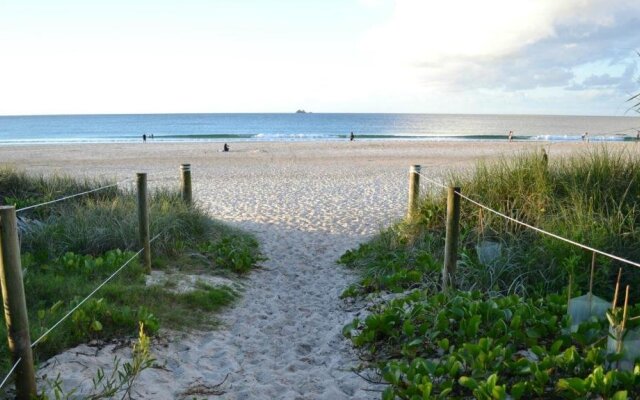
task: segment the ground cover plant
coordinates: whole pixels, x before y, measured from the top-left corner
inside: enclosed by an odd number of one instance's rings
[[[606,318],[588,320],[572,333],[567,314],[567,299],[589,291],[591,253],[523,228],[462,201],[460,255],[454,282],[457,289],[442,294],[440,285],[445,231],[445,194],[437,189],[423,199],[418,219],[396,224],[371,241],[343,255],[340,262],[361,272],[361,280],[345,290],[342,297],[375,297],[378,292],[397,292],[387,301],[377,301],[370,314],[345,326],[344,333],[362,353],[364,367],[373,367],[382,382],[388,385],[383,394],[384,399],[463,398],[497,399],[508,398],[639,398],[640,363],[630,370],[615,369],[621,355],[606,351],[610,328]],[[600,147],[571,158],[547,161],[540,152],[525,154],[493,164],[482,164],[471,174],[449,177],[450,183],[460,186],[463,193],[498,211],[543,229],[631,260],[640,260],[639,240],[640,160],[627,152]],[[596,295],[611,301],[619,268],[623,268],[621,283],[637,289],[640,278],[637,269],[597,256],[593,290]],[[482,250],[488,243],[494,250],[491,257],[483,257]],[[629,314],[636,317],[640,312],[639,306],[629,306]],[[637,319],[627,325],[628,330],[636,329]]]
[[[19,213],[19,228],[21,240],[22,264],[32,340],[41,335],[139,250],[136,193],[114,187],[46,206]],[[198,283],[192,290],[180,292],[167,285],[147,285],[146,276],[136,257],[128,266],[35,347],[36,361],[42,361],[66,348],[88,341],[134,336],[138,333],[139,324],[143,325],[147,336],[157,334],[160,326],[175,329],[195,329],[212,327],[217,323],[211,312],[231,303],[238,295],[238,288]],[[159,235],[152,244],[152,269],[193,274],[216,274],[238,276],[246,273],[261,261],[257,240],[249,235],[212,220],[196,206],[188,206],[182,201],[178,192],[170,190],[156,190],[149,197],[151,236]],[[58,177],[33,177],[11,169],[0,169],[0,204],[14,204],[19,208],[108,185],[108,181],[81,181]],[[6,340],[0,348],[0,370],[8,371],[11,365]],[[6,328],[4,322],[0,326],[0,337],[6,338]]]

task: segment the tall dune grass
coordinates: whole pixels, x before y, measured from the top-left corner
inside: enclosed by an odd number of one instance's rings
[[[640,208],[640,159],[626,150],[612,151],[603,146],[571,157],[553,160],[548,165],[539,152],[525,153],[496,162],[479,164],[472,174],[451,176],[448,180],[452,185],[459,186],[465,195],[493,209],[524,222],[600,250],[635,261],[640,261]],[[572,273],[574,292],[585,292],[588,288],[589,275],[592,253],[533,231],[486,211],[462,199],[461,214],[461,255],[455,283],[462,289],[477,289],[491,293],[544,294],[565,290]],[[399,223],[359,249],[346,254],[341,261],[364,271],[361,285],[349,288],[347,294],[383,289],[401,290],[408,287],[424,285],[438,286],[444,245],[446,193],[439,190],[424,197],[420,207],[420,217],[413,223]],[[638,287],[640,276],[638,269],[598,255],[594,291],[610,299],[617,270],[622,266],[624,282]],[[480,262],[475,246],[484,241],[499,242],[503,248],[500,257],[489,263]],[[399,280],[399,285],[386,285],[383,281],[403,270],[421,271],[420,279]],[[424,255],[425,251],[431,255],[429,261]]]

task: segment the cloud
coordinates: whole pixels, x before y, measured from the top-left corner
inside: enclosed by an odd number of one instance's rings
[[[592,74],[588,76],[580,82],[574,82],[564,89],[574,91],[603,90],[609,90],[617,93],[621,93],[627,95],[637,90],[638,83],[637,76],[637,64],[634,62],[630,62],[619,76],[614,76],[608,73],[600,74]]]
[[[450,91],[476,89],[499,89],[513,91],[555,87],[582,90],[602,88],[621,91],[629,89],[634,82],[636,55],[634,50],[640,42],[640,2],[623,0],[488,0],[482,1],[452,0],[445,2],[410,0],[397,0],[393,17],[384,25],[371,30],[364,44],[379,54],[382,64],[411,66],[424,86]],[[579,71],[598,67],[585,77],[579,76]]]

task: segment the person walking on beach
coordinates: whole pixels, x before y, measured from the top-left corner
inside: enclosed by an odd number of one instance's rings
[[[511,142],[513,141],[513,131],[509,131],[508,136],[508,141]]]
[[[582,136],[582,141],[587,141],[587,143],[589,139],[588,138],[588,132],[585,132]]]
[[[640,130],[637,130],[636,139],[636,141],[640,141]]]
[[[352,131],[350,134],[350,141],[354,141],[355,137],[354,133]]]
[[[143,134],[142,136],[143,142],[146,142],[147,137],[146,134]]]
[[[224,143],[223,150],[223,152],[229,152],[229,147],[227,143]]]

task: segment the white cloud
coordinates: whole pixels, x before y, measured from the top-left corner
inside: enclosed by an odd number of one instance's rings
[[[640,2],[624,0],[453,0],[447,1],[397,0],[392,17],[383,25],[375,28],[365,37],[364,44],[369,51],[378,55],[378,62],[388,70],[405,71],[409,65],[423,84],[430,88],[444,90],[484,88],[518,90],[540,87],[561,87],[575,84],[573,67],[604,59],[613,65],[628,65],[635,56],[632,48],[640,42]]]

